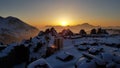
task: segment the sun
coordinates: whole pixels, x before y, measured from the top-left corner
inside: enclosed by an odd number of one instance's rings
[[[65,21],[63,21],[62,23],[61,21],[61,26],[67,26],[69,24]]]

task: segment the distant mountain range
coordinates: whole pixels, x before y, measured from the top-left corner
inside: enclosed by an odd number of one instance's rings
[[[64,29],[69,29],[76,33],[77,33],[82,29],[86,30],[88,33],[89,33],[91,29],[96,28],[94,29],[101,28],[106,29],[111,33],[117,33],[118,34],[119,33],[120,35],[120,26],[109,26],[105,27],[101,26],[95,26],[88,23],[82,23],[84,24],[79,24],[77,25],[64,27],[62,26],[49,26],[51,25],[45,26],[48,28],[53,27],[57,30],[60,31]],[[111,29],[111,30],[110,31],[110,29]]]
[[[30,25],[25,23],[19,19],[15,17],[10,16],[5,18],[4,17],[0,17],[0,42],[6,43],[7,44],[8,43],[21,41],[23,39],[27,39],[36,35],[37,35],[39,30],[36,28]]]
[[[6,44],[13,42],[18,42],[24,39],[29,39],[27,38],[33,37],[37,35],[39,31],[38,29],[28,24],[27,24],[19,19],[15,17],[10,16],[5,18],[4,17],[0,17],[0,42],[2,42]],[[69,26],[65,27],[61,26],[46,26],[45,29],[53,27],[57,30],[57,32],[63,31],[61,30],[65,29],[70,29],[72,32],[77,33],[82,29],[84,29],[87,31],[85,32],[90,32],[91,29],[95,28],[99,28],[102,26],[95,26],[88,23],[82,23],[84,24],[80,24],[73,26]],[[101,27],[105,29],[106,29],[111,33],[120,34],[120,26],[109,26],[107,27]]]
[[[76,27],[77,28],[78,27],[83,29],[92,28],[99,28],[102,27],[100,28],[113,29],[120,29],[120,26],[105,26],[107,27],[100,26],[95,26],[88,23],[82,23],[84,24],[80,24],[72,26],[66,26],[69,27]],[[64,27],[59,25],[58,26],[57,26],[48,25],[44,27]]]

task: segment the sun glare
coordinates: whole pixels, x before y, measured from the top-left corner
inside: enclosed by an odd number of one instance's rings
[[[67,26],[69,24],[67,22],[63,21],[62,23],[61,21],[61,26]]]

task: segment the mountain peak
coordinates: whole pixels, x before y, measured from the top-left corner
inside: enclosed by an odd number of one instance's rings
[[[23,22],[21,20],[16,17],[11,16],[5,17],[0,16],[0,22],[5,22],[3,23],[8,22],[13,22],[11,21],[16,22],[14,21],[18,22],[17,21]]]
[[[84,23],[81,25],[89,25],[89,23]]]
[[[88,27],[94,27],[94,26],[88,23],[81,23],[83,24],[79,24],[76,26]]]
[[[0,20],[4,19],[4,17],[0,16]]]
[[[17,18],[12,16],[4,17],[0,16],[0,19],[17,19]]]
[[[15,19],[19,19],[18,18],[11,16],[6,17],[5,19],[10,20],[13,19],[11,20]]]
[[[37,35],[38,31],[38,29],[24,22],[18,18],[16,17],[9,16],[7,17],[3,18],[5,17],[0,17],[0,36],[0,41],[6,43],[10,43],[14,41],[14,40],[19,41],[23,39],[29,39],[27,38],[32,37],[36,35]],[[8,38],[10,39],[7,41],[5,41],[7,37]],[[4,34],[4,36],[1,35],[2,34]]]
[[[92,26],[88,23],[84,23],[80,25],[90,26]]]

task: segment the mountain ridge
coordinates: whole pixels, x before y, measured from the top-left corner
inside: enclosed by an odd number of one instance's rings
[[[120,33],[120,26],[105,26],[107,27],[99,26],[100,25],[96,26],[88,23],[84,23],[80,24],[77,24],[77,25],[62,27],[64,26],[52,26],[50,25],[44,26],[48,28],[53,27],[56,29],[58,29],[58,32],[62,31],[64,29],[69,29],[76,33],[77,32],[79,32],[79,30],[83,29],[87,31],[89,33],[91,29],[96,29],[101,28],[106,29],[110,31],[108,32],[113,33],[114,33],[114,32],[118,34]],[[113,29],[111,30],[108,29]],[[117,32],[116,30],[117,28]]]
[[[120,26],[106,26],[94,25],[87,23],[83,23],[81,24],[73,25],[69,25],[65,27],[72,27],[81,26],[84,27],[82,26],[94,27],[98,27],[111,28],[119,28],[120,30]],[[44,27],[64,27],[60,25],[52,26],[54,25],[52,25],[47,25]]]
[[[0,38],[1,40],[0,41],[4,43],[9,43],[13,42],[20,41],[23,39],[27,39],[31,37],[34,37],[36,34],[37,36],[37,34],[39,30],[36,28],[30,25],[15,17],[9,16],[5,18],[4,17],[0,17]],[[9,39],[7,42],[6,39]],[[13,40],[14,38],[16,40]],[[13,36],[13,39],[12,38]]]

